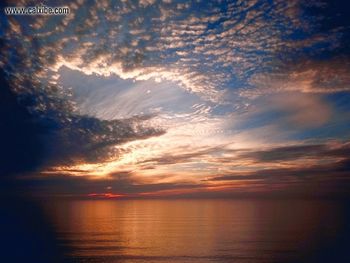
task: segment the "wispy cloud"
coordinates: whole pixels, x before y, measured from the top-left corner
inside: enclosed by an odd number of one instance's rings
[[[13,112],[16,117],[14,122],[4,113],[0,117],[10,123],[0,136],[7,142],[2,151],[7,164],[2,166],[2,173],[13,173],[39,171],[40,180],[65,187],[69,182],[86,185],[85,189],[73,190],[85,193],[104,194],[109,181],[120,185],[115,192],[143,194],[154,191],[165,193],[186,191],[243,189],[253,191],[266,187],[277,178],[293,184],[297,177],[291,174],[322,175],[327,173],[342,177],[347,166],[350,108],[346,102],[350,91],[350,77],[349,57],[346,48],[347,25],[326,16],[327,4],[316,1],[228,1],[190,1],[186,2],[150,0],[134,1],[99,1],[95,3],[79,0],[68,3],[72,14],[66,16],[12,16],[2,17],[0,62],[5,90],[2,108],[4,112]],[[19,154],[21,146],[24,150],[34,156],[26,161],[23,153]],[[125,179],[116,179],[115,174],[125,174]],[[23,163],[21,170],[15,167],[18,162]],[[28,2],[23,0],[18,5],[28,6]]]

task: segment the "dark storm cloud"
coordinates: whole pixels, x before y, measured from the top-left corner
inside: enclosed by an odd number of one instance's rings
[[[118,154],[111,146],[133,140],[142,139],[163,134],[162,130],[151,128],[143,127],[142,122],[152,116],[142,116],[129,119],[108,121],[89,116],[80,115],[70,100],[70,94],[58,85],[40,77],[49,65],[55,63],[59,47],[53,39],[37,38],[27,31],[19,32],[20,28],[26,27],[11,16],[6,19],[2,17],[4,23],[2,29],[5,34],[1,36],[1,46],[0,55],[2,68],[0,74],[1,82],[0,113],[1,129],[0,133],[1,147],[1,158],[0,173],[4,175],[10,175],[14,173],[24,173],[36,170],[40,170],[52,165],[67,165],[79,162],[98,162],[112,156],[117,158]]]
[[[22,172],[27,172],[52,165],[68,165],[77,162],[98,162],[112,156],[119,155],[110,146],[133,140],[140,139],[161,135],[163,131],[151,128],[144,128],[140,125],[147,117],[136,117],[131,119],[106,121],[91,117],[76,114],[69,103],[60,98],[52,91],[36,92],[29,80],[26,87],[29,92],[18,94],[14,93],[4,76],[4,71],[1,76],[1,129],[0,138],[2,142],[1,153],[2,160],[1,173],[8,174]]]
[[[13,172],[20,172],[30,170],[41,163],[41,160],[44,156],[44,152],[40,136],[46,129],[44,126],[38,124],[25,107],[20,106],[16,96],[9,87],[7,82],[4,77],[4,73],[1,69],[0,74],[0,143],[1,147],[0,152],[0,158],[1,162],[0,169],[0,175],[6,175]]]

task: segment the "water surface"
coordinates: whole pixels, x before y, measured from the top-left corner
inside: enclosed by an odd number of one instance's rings
[[[67,248],[66,259],[75,262],[120,262],[124,263],[159,262],[242,262],[246,263],[265,262],[325,262],[330,259],[343,259],[346,244],[342,243],[346,223],[341,204],[331,201],[298,201],[254,200],[102,200],[88,201],[63,201],[51,203],[46,208],[54,225],[61,246]]]

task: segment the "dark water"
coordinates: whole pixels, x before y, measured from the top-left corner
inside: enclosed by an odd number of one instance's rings
[[[97,201],[69,201],[50,203],[46,209],[52,221],[60,243],[66,250],[66,258],[74,262],[121,262],[125,263],[158,262],[286,262],[348,262],[349,249],[346,216],[342,205],[332,201],[326,201],[226,200],[101,200]]]

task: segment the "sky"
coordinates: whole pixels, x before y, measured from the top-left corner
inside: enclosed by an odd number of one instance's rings
[[[138,1],[42,1],[47,6],[69,6],[70,14],[66,16],[7,16],[2,12],[0,23],[0,65],[1,69],[0,112],[1,161],[0,170],[3,190],[16,184],[18,191],[32,194],[68,197],[103,198],[146,197],[210,197],[261,196],[347,196],[349,192],[350,158],[350,35],[349,4],[344,1],[283,1],[213,1],[142,0]],[[33,1],[7,2],[1,6],[34,6]]]

